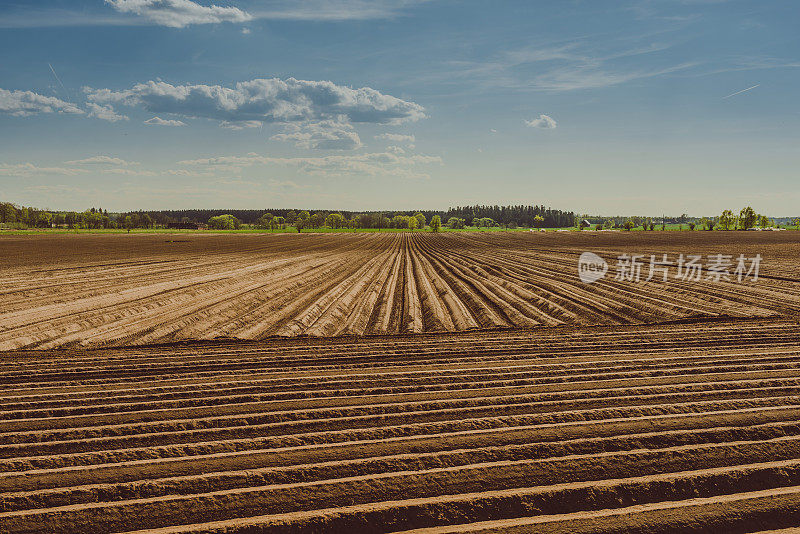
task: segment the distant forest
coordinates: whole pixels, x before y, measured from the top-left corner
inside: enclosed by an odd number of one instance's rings
[[[358,218],[362,223],[359,227],[366,228],[393,227],[384,220],[392,221],[396,216],[412,216],[417,213],[421,213],[427,221],[438,215],[442,221],[446,222],[454,217],[464,220],[465,226],[473,226],[477,219],[484,219],[476,225],[532,227],[536,226],[547,227],[569,227],[575,225],[576,215],[572,212],[561,211],[541,206],[496,206],[476,205],[451,208],[445,211],[420,210],[400,211],[369,211],[321,210],[307,211],[312,217],[316,215],[324,221],[330,213],[337,213],[347,220]],[[188,210],[150,211],[146,212],[156,221],[165,224],[171,222],[206,222],[213,217],[225,214],[231,214],[244,224],[256,224],[265,213],[284,218],[287,223],[293,223],[304,210],[292,209],[267,209],[265,210]]]
[[[420,210],[398,211],[301,210],[280,208],[256,210],[197,209],[156,211],[109,212],[100,208],[92,208],[83,212],[71,212],[46,210],[0,202],[0,224],[14,228],[36,227],[43,228],[56,227],[97,229],[104,228],[141,228],[164,227],[182,224],[208,224],[211,219],[230,214],[242,225],[263,225],[265,221],[281,218],[281,226],[294,224],[298,221],[304,221],[303,227],[315,227],[330,226],[330,221],[335,221],[337,227],[378,228],[403,228],[409,217],[418,217],[420,213],[428,223],[437,215],[444,224],[457,227],[469,226],[536,227],[570,227],[576,224],[576,213],[553,209],[543,206],[527,206],[523,205],[503,206],[476,205],[450,208],[445,211]],[[340,226],[340,220],[347,223]]]

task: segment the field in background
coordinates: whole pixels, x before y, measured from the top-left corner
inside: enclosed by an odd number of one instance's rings
[[[8,236],[0,240],[0,349],[28,347],[46,348],[78,343],[83,345],[142,344],[217,338],[259,339],[271,336],[321,336],[407,333],[546,326],[661,322],[700,316],[750,317],[800,313],[800,272],[798,268],[800,244],[794,232],[749,232],[526,233],[512,232],[431,234],[417,233],[293,234],[256,235],[172,234]],[[662,255],[695,254],[762,255],[759,281],[655,281],[638,283],[614,280],[613,261],[621,252]],[[592,251],[612,262],[612,270],[604,280],[588,286],[577,278],[577,259],[583,251]]]
[[[658,326],[568,327],[541,330],[368,337],[363,339],[294,339],[115,349],[6,353],[0,367],[0,531],[10,533],[59,532],[120,532],[160,528],[159,533],[393,532],[425,528],[424,533],[751,532],[800,524],[800,326],[784,319],[741,319]]]
[[[4,235],[0,240],[0,332],[0,362],[0,533],[105,532],[284,534],[308,532],[438,534],[757,532],[800,525],[800,241],[796,232],[515,232],[262,234],[174,233]],[[762,256],[758,281],[614,280],[616,258],[622,253],[676,257],[681,254]],[[578,279],[578,257],[589,250],[611,265],[605,279],[586,285]]]
[[[237,234],[242,233],[265,234],[295,233],[400,233],[409,232],[408,229],[389,228],[379,229],[375,228],[337,229],[325,227],[319,228],[304,228],[299,232],[293,227],[272,230],[252,227],[244,227],[237,230],[212,230],[208,229],[196,230],[157,228],[144,229],[136,228],[130,231],[123,229],[72,229],[60,228],[44,229],[40,228],[20,229],[4,228],[0,225],[0,237],[10,235],[26,235],[30,236],[45,235],[78,234],[125,234],[132,233],[145,234],[149,233],[160,234],[221,234]],[[452,229],[442,226],[439,233],[468,232],[525,232],[530,233],[543,231],[548,232],[576,232],[581,231],[589,233],[597,232],[593,227],[581,230],[575,227],[561,228],[506,228],[498,226],[492,227],[466,227],[462,229]],[[698,227],[694,230],[690,230],[688,225],[667,224],[665,231],[706,232]],[[601,230],[603,232],[626,232],[627,230],[617,228]],[[423,230],[415,230],[414,233],[420,233],[431,232],[430,227]],[[782,229],[792,231],[798,228],[782,225]],[[631,230],[631,232],[645,232],[640,226]],[[662,231],[660,225],[653,232]]]

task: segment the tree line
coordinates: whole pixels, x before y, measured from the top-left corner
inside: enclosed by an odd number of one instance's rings
[[[333,228],[346,228],[353,224],[357,224],[356,228],[408,228],[407,220],[420,214],[427,221],[431,221],[435,215],[446,225],[454,217],[453,224],[458,225],[457,219],[463,219],[462,226],[543,227],[567,227],[575,225],[575,214],[542,206],[476,206],[452,207],[445,211],[426,210],[412,211],[346,211],[279,209],[255,210],[187,210],[153,211],[148,212],[156,223],[165,225],[173,222],[196,223],[207,223],[210,219],[224,215],[230,215],[236,218],[240,224],[254,225],[263,224],[258,222],[266,215],[276,218],[278,225],[283,224],[293,226],[299,220],[304,221],[304,227],[315,228],[326,226]]]
[[[748,206],[739,211],[738,215],[732,210],[725,210],[718,216],[695,218],[684,214],[678,217],[663,217],[655,219],[646,217],[600,217],[584,216],[582,220],[589,222],[596,230],[611,229],[623,229],[630,230],[640,227],[644,230],[654,230],[658,228],[665,230],[667,225],[678,225],[679,229],[687,228],[691,230],[746,230],[754,228],[766,229],[781,226],[776,221],[763,214],[758,214],[752,207]],[[785,221],[800,230],[800,217]]]
[[[747,229],[755,227],[767,228],[778,225],[775,221],[747,206],[737,213],[727,209],[719,216],[696,218],[683,214],[677,217],[603,217],[583,215],[579,217],[575,213],[538,206],[486,206],[480,205],[450,208],[446,211],[421,210],[404,212],[303,210],[287,209],[255,210],[192,210],[109,212],[101,208],[91,208],[83,212],[67,211],[52,211],[0,202],[0,224],[12,228],[43,228],[60,227],[74,229],[152,228],[180,224],[206,225],[216,229],[237,229],[244,225],[268,229],[293,227],[299,230],[326,227],[336,229],[418,229],[432,227],[436,220],[436,228],[493,227],[560,228],[589,225],[599,230],[613,228],[631,229],[640,227],[646,230],[663,229],[669,224],[690,229],[721,230]],[[800,229],[800,217],[785,221]]]
[[[154,220],[148,213],[142,211],[121,213],[111,213],[101,208],[91,208],[83,212],[67,211],[56,211],[44,210],[32,207],[19,206],[5,202],[0,202],[0,223],[12,228],[42,228],[63,227],[73,229],[146,228],[153,228],[156,224]]]
[[[434,220],[438,221],[439,227],[460,228],[467,226],[492,227],[568,227],[574,224],[576,214],[540,206],[474,206],[450,208],[445,211],[346,211],[279,209],[257,210],[201,210],[135,211],[120,213],[111,213],[101,208],[91,208],[82,212],[45,210],[2,202],[0,206],[0,223],[13,228],[40,228],[61,227],[73,229],[145,228],[162,227],[179,224],[197,224],[222,229],[235,229],[245,225],[274,229],[287,227],[312,228],[417,229],[431,225]]]

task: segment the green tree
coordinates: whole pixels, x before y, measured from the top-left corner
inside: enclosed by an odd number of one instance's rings
[[[451,229],[463,229],[466,221],[462,218],[456,217],[450,217],[447,222],[447,226]]]
[[[696,223],[692,221],[693,222],[690,222],[688,226],[691,231],[694,231],[696,226]]]
[[[215,217],[211,217],[208,222],[209,227],[213,229],[227,230],[231,230],[240,228],[241,222],[234,216],[230,214],[223,214]]]
[[[533,217],[534,225],[536,228],[540,228],[543,226],[545,219],[540,215],[538,214]]]
[[[12,223],[17,222],[17,210],[12,204],[8,203],[2,203],[2,209],[0,212],[0,221],[7,223]]]
[[[636,226],[634,221],[630,218],[625,221],[624,226],[625,230],[630,231]]]
[[[739,225],[740,229],[745,230],[754,227],[758,218],[756,213],[751,206],[742,209],[739,216]]]
[[[53,217],[52,213],[48,212],[39,212],[37,216],[36,226],[44,228],[50,228],[52,225],[52,221]]]
[[[400,229],[404,229],[408,228],[408,217],[403,215],[395,215],[392,220],[393,227]]]
[[[415,217],[408,217],[408,228],[412,231],[418,228],[418,219]]]
[[[734,216],[732,210],[724,210],[719,218],[719,224],[723,230],[729,230],[733,227],[734,223]]]
[[[759,226],[763,229],[772,226],[768,217],[762,214],[759,218]]]
[[[431,220],[430,225],[431,231],[437,233],[440,231],[441,227],[441,219],[439,215],[434,215]]]
[[[427,224],[427,221],[425,215],[420,212],[416,212],[413,217],[417,219],[417,227],[420,229],[424,229]]]
[[[129,234],[134,225],[133,220],[131,216],[127,215],[124,220],[124,227],[127,231]]]
[[[325,219],[325,225],[333,229],[338,229],[343,227],[346,223],[344,217],[339,213],[330,213]]]
[[[272,229],[272,219],[275,217],[270,213],[265,213],[256,221],[255,225],[257,228]]]

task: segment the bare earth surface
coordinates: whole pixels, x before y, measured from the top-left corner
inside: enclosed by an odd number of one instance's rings
[[[88,235],[0,237],[0,388],[0,532],[336,533],[763,533],[794,534],[800,525],[800,247],[796,232],[653,232],[649,233],[252,235]],[[614,264],[619,254],[649,254],[762,255],[759,281],[614,281]],[[599,254],[612,265],[606,279],[587,286],[578,280],[577,260],[584,250]]]
[[[329,339],[316,338],[239,342],[198,342],[173,346],[14,352],[5,354],[0,375],[0,531],[5,532],[315,532],[536,533],[617,532],[751,532],[800,526],[800,327],[792,320],[770,318],[718,320],[675,325],[572,327],[531,330]]]
[[[3,236],[0,241],[0,349],[55,347],[70,344],[95,346],[160,343],[179,340],[227,338],[258,339],[274,336],[406,333],[571,324],[622,324],[658,322],[698,316],[750,317],[800,313],[800,232],[709,232],[539,233],[433,234],[420,232],[371,234],[180,235],[148,234]],[[673,278],[640,283],[613,280],[616,257],[623,253],[664,256],[674,262],[679,254],[730,255],[763,256],[759,281],[685,281]],[[577,259],[583,251],[593,251],[609,261],[612,269],[604,280],[588,286],[577,279]]]

